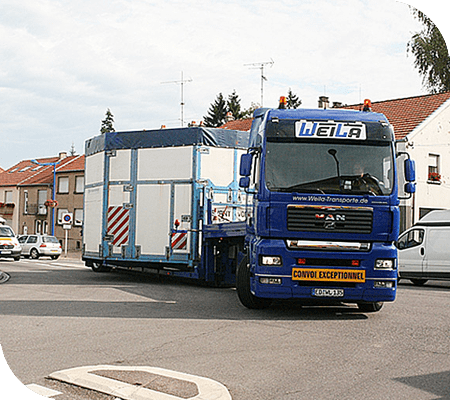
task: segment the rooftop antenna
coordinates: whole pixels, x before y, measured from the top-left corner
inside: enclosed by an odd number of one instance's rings
[[[183,128],[184,124],[184,104],[185,106],[184,99],[184,84],[189,82],[193,82],[191,78],[187,79],[184,79],[183,75],[183,71],[181,71],[181,79],[182,80],[161,82],[161,84],[167,84],[171,83],[178,84],[181,86],[181,103],[180,101],[181,109],[181,125]]]
[[[260,69],[261,73],[261,107],[263,107],[263,87],[264,81],[267,81],[267,79],[264,75],[264,67],[268,65],[270,65],[270,67],[272,67],[274,63],[273,59],[271,57],[271,61],[267,62],[244,64],[244,66],[250,66],[252,70],[253,69]]]

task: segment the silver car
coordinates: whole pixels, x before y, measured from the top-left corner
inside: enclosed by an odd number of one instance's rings
[[[56,237],[52,236],[42,235],[24,235],[19,238],[19,242],[22,246],[22,256],[26,258],[38,259],[41,256],[49,256],[53,259],[58,259],[61,254],[62,250],[61,244],[59,242]]]

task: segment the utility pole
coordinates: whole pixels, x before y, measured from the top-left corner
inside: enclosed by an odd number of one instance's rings
[[[271,61],[267,62],[244,64],[244,66],[250,66],[252,70],[253,69],[260,69],[261,73],[261,107],[263,107],[263,89],[264,81],[267,81],[267,79],[264,75],[264,67],[268,65],[270,65],[271,68],[274,63],[273,59],[271,57]]]
[[[184,99],[184,84],[190,82],[192,82],[192,78],[186,79],[183,78],[183,71],[181,71],[181,79],[182,80],[161,82],[161,84],[167,84],[171,83],[178,84],[181,86],[181,103],[180,101],[181,109],[181,125],[183,128],[184,124],[184,104],[185,106]]]

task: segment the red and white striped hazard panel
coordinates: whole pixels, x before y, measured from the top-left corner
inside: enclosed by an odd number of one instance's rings
[[[187,248],[187,231],[174,231],[172,234],[172,239],[171,244],[172,250],[186,250]]]
[[[114,236],[113,242],[112,242],[114,246],[120,246],[128,243],[129,233],[129,210],[121,206],[109,206],[108,209],[107,234]]]

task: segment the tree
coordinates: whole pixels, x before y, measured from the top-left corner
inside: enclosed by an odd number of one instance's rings
[[[434,23],[427,16],[417,9],[410,7],[415,18],[419,20],[423,25],[423,30],[413,35],[407,46],[408,53],[412,53],[415,58],[414,65],[423,79],[423,84],[430,93],[437,93],[450,90],[450,60],[448,50],[444,38]]]
[[[260,104],[252,102],[250,107],[249,108],[244,110],[242,114],[242,118],[244,119],[253,117],[253,114],[256,109],[261,108]]]
[[[226,122],[227,105],[222,94],[223,93],[219,93],[216,98],[215,102],[211,105],[207,116],[204,116],[204,122],[206,127],[218,127],[222,125]]]
[[[115,132],[115,130],[113,126],[114,121],[114,117],[109,108],[108,108],[105,115],[106,115],[106,118],[103,120],[102,121],[101,129],[100,130],[101,134],[103,134],[111,132]]]
[[[241,111],[240,100],[238,95],[237,95],[235,89],[232,94],[228,96],[227,106],[228,112],[231,112],[235,120],[241,119],[243,115]]]
[[[289,88],[288,95],[286,99],[287,103],[286,104],[286,108],[289,109],[297,109],[302,103],[302,102],[298,97],[298,96],[293,93],[291,89],[292,88]]]

